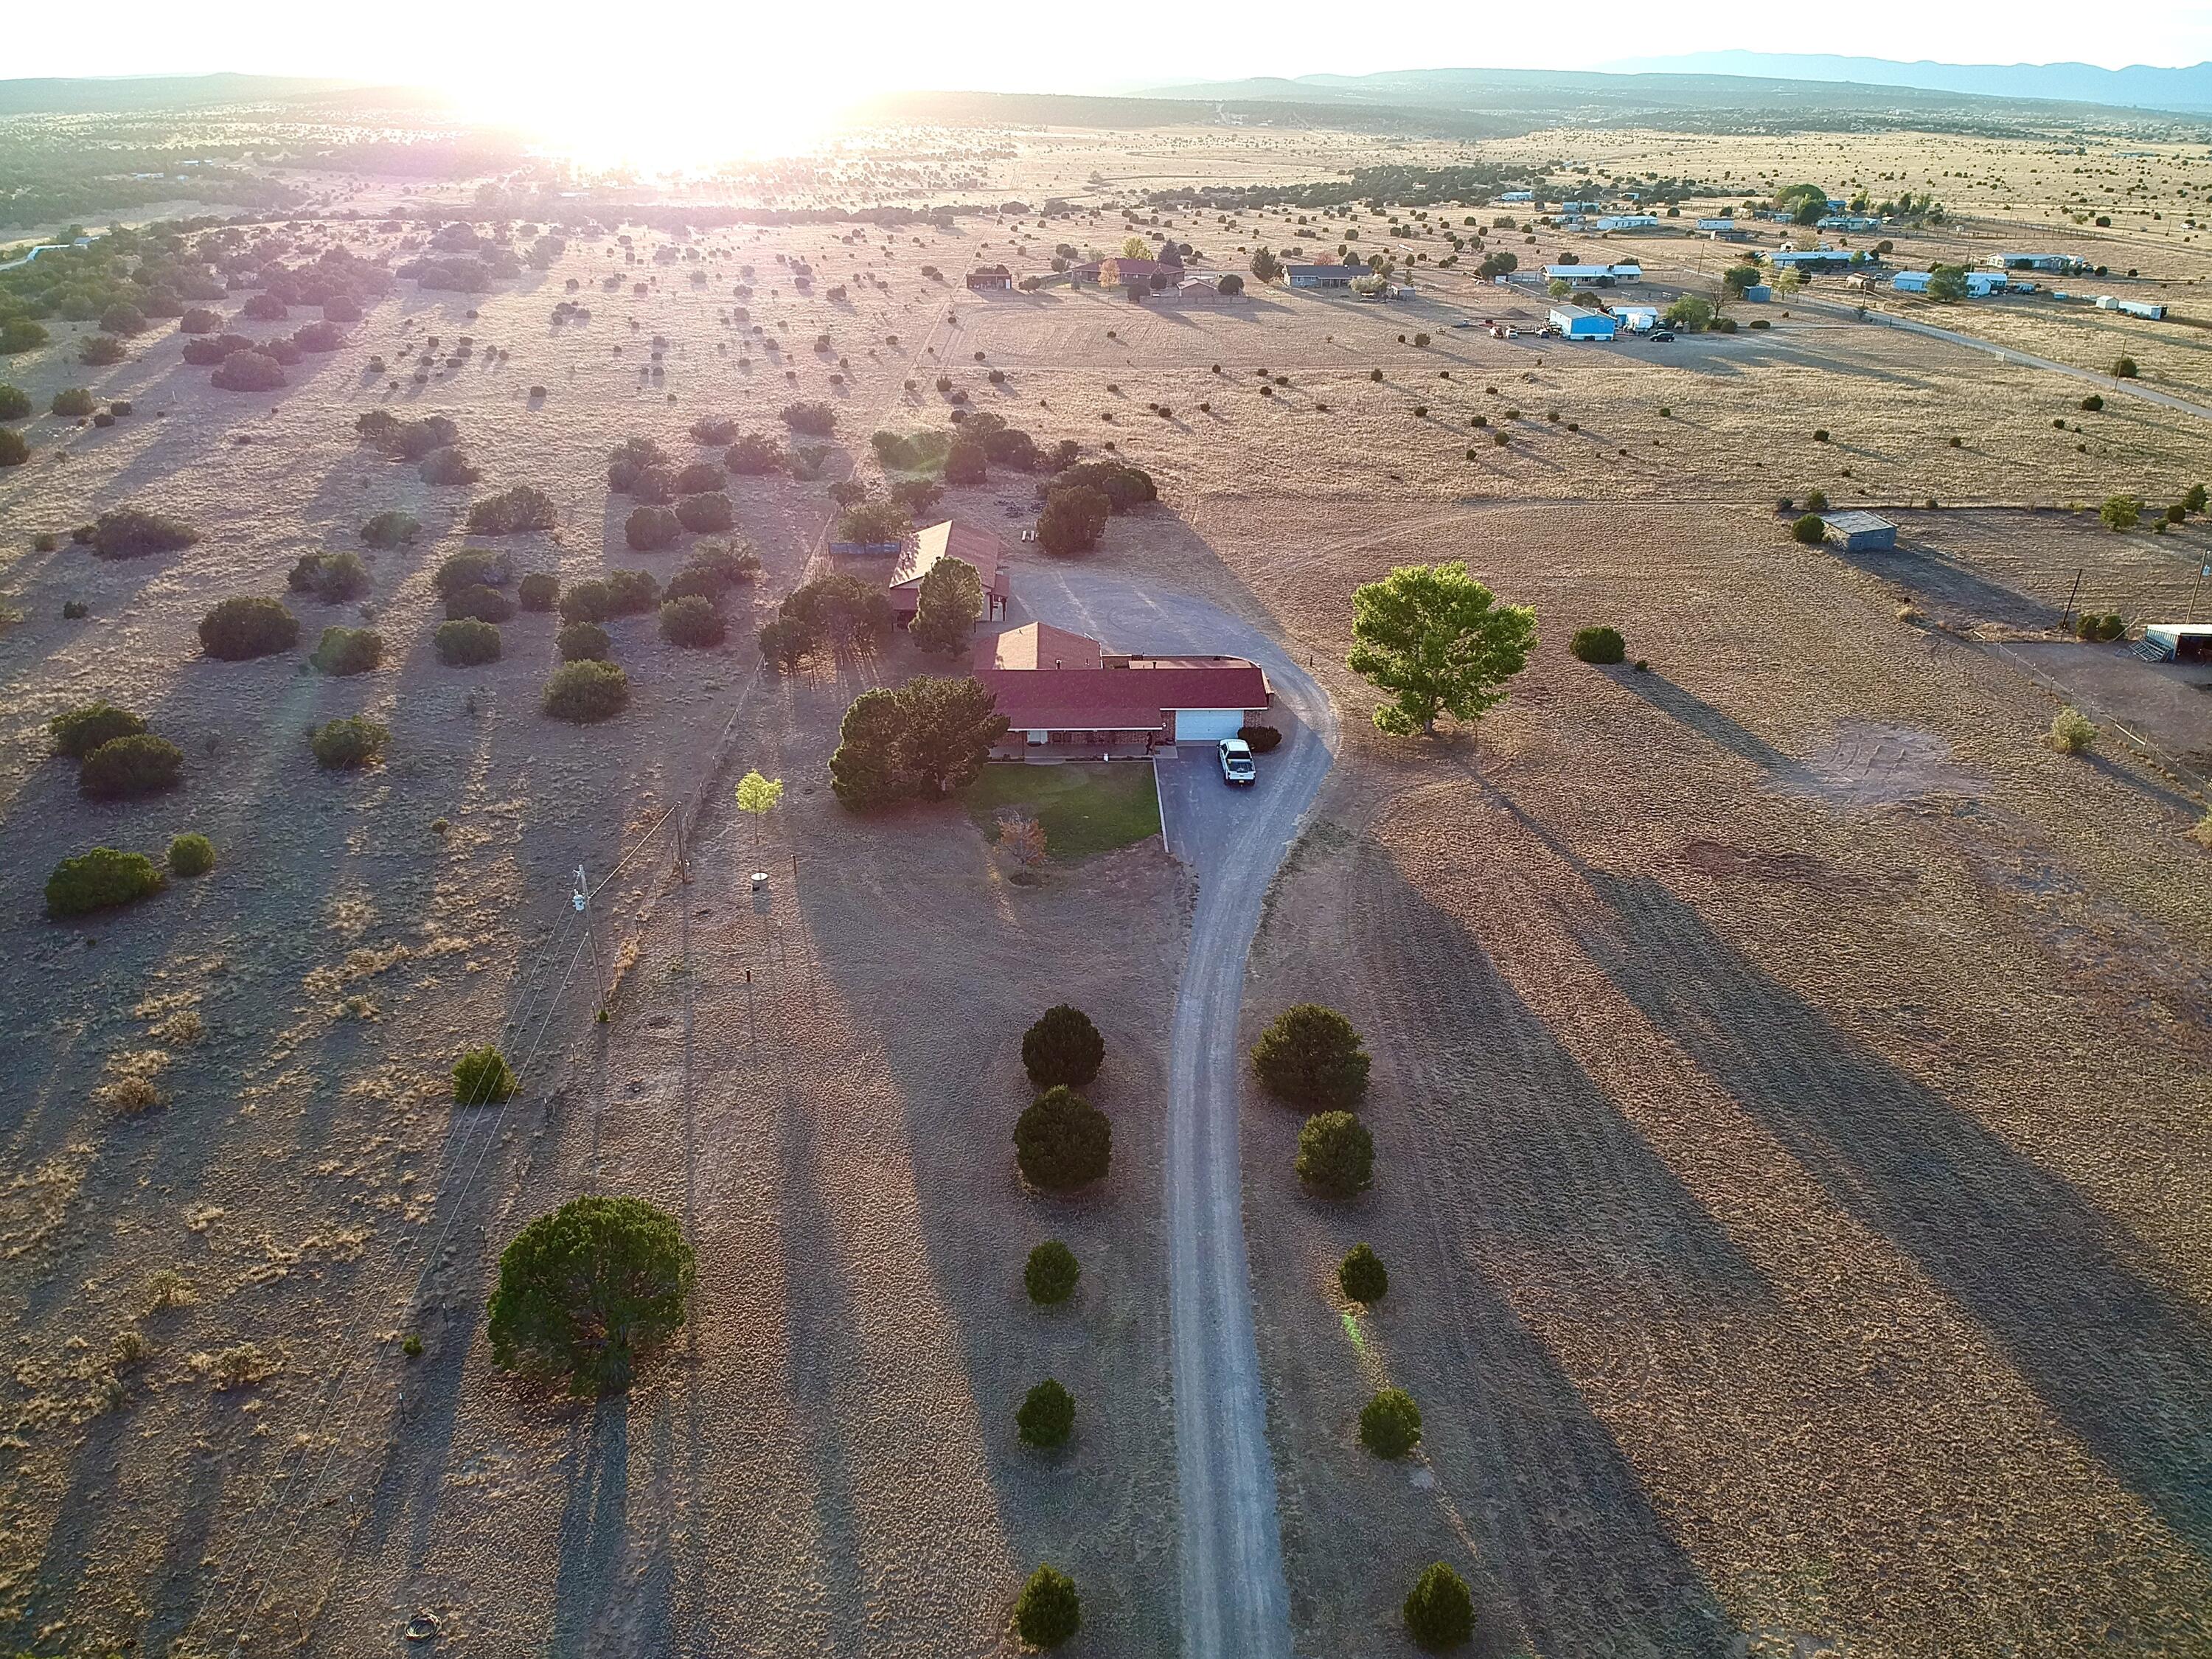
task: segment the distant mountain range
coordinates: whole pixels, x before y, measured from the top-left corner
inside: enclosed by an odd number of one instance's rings
[[[0,114],[129,112],[289,100],[334,94],[356,84],[332,80],[228,73],[204,75],[122,77],[27,78],[0,81]]]
[[[1775,54],[1732,50],[1625,60],[1605,66],[1618,72],[1716,75],[1923,89],[2008,99],[2050,100],[2182,112],[2212,112],[2212,63],[2174,68],[2136,65],[2113,70],[2082,63],[1996,65],[1951,64],[1926,60],[1909,62],[1826,54]]]

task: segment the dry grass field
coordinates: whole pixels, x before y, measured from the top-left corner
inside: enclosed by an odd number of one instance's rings
[[[1275,289],[1231,302],[963,292],[969,265],[1119,247],[1123,218],[652,231],[609,198],[553,268],[476,297],[399,290],[270,395],[220,392],[158,331],[106,370],[74,362],[81,324],[0,370],[40,408],[78,384],[135,409],[106,430],[37,415],[29,465],[1,472],[0,825],[0,1007],[17,1054],[0,1120],[0,1317],[11,1395],[0,1461],[0,1630],[39,1653],[391,1651],[418,1612],[471,1653],[1000,1654],[1020,1577],[1051,1559],[1084,1586],[1086,1656],[1179,1651],[1159,1125],[1191,878],[1150,844],[1010,882],[957,803],[855,821],[831,801],[823,767],[851,696],[923,665],[910,647],[788,679],[761,674],[752,629],[819,557],[830,479],[874,476],[867,434],[947,422],[937,377],[1014,424],[1151,469],[1162,504],[1113,522],[1095,561],[1260,622],[1329,685],[1348,736],[1255,954],[1246,1021],[1310,998],[1351,1012],[1376,1055],[1376,1189],[1341,1212],[1295,1195],[1291,1119],[1255,1097],[1244,1121],[1248,1224],[1298,1652],[1401,1652],[1395,1609],[1419,1564],[1443,1556],[1476,1584],[1483,1653],[1578,1656],[1834,1650],[1872,1656],[2212,1653],[2211,854],[2191,840],[2208,739],[2175,736],[2165,769],[2109,735],[2085,758],[2039,744],[2058,701],[1997,650],[2051,635],[2069,596],[2137,618],[2185,606],[2205,533],[2112,535],[2066,506],[2128,489],[2163,502],[2204,476],[2193,422],[1971,352],[1803,310],[1758,333],[1577,349],[1451,325],[1541,303],[1448,270],[1392,305]],[[679,652],[642,616],[610,625],[634,696],[612,723],[571,728],[538,712],[556,619],[518,617],[494,666],[441,665],[431,580],[472,495],[526,482],[555,499],[558,528],[499,544],[562,581],[682,559],[629,551],[605,452],[640,434],[691,459],[702,416],[770,431],[794,398],[830,400],[840,428],[823,482],[729,481],[766,571],[722,647]],[[647,1196],[679,1216],[701,1261],[698,1309],[678,1352],[626,1398],[571,1407],[521,1393],[491,1367],[481,1312],[502,1244],[524,1221],[587,1191]],[[1541,620],[1541,651],[1479,742],[1382,739],[1343,661],[1352,587],[1401,562],[1459,557]],[[979,194],[1095,200],[1195,181],[1310,179],[1375,161],[1376,141],[1334,134],[1176,129],[979,140]],[[1023,1026],[1065,998],[1105,1030],[1115,1174],[1077,1202],[1025,1195],[1011,1167]],[[301,552],[344,550],[383,508],[422,520],[357,606],[297,599],[302,647],[252,664],[207,660],[192,629],[222,596],[277,592]],[[1897,172],[1900,141],[1549,135],[1480,149],[1746,179]],[[136,707],[185,755],[181,789],[124,805],[81,799],[44,722],[94,696]],[[127,912],[51,924],[39,895],[57,860],[100,843],[155,853],[185,829],[215,841],[217,866]],[[1813,489],[1900,511],[1902,551],[1856,561],[1790,544],[1774,503]],[[367,410],[452,416],[483,482],[437,488],[354,441]],[[346,187],[295,241],[387,251],[374,216],[471,196],[392,179]],[[1159,216],[1218,270],[1318,232],[1274,211]],[[122,504],[187,518],[204,538],[180,554],[104,562],[66,532]],[[1357,1405],[1385,1376],[1415,1393],[1429,1426],[1410,1471],[1358,1449]],[[1022,1389],[1050,1373],[1077,1390],[1084,1426],[1062,1459],[1024,1453],[1011,1424]],[[365,711],[394,732],[380,768],[318,771],[304,728]],[[304,662],[319,629],[368,616],[390,642],[382,671],[325,680]],[[525,1073],[507,1108],[453,1107],[453,1055],[495,1038]],[[1085,1264],[1075,1304],[1041,1315],[1020,1294],[1022,1255],[1057,1235]],[[1348,1318],[1331,1270],[1364,1237],[1392,1267],[1389,1301]],[[1000,471],[946,508],[1014,535],[1036,481]],[[757,853],[727,787],[750,765],[791,782]],[[1649,672],[1574,663],[1567,635],[1618,624]],[[2150,378],[2194,390],[2195,362],[2171,331],[2137,351]],[[2127,221],[2182,281],[2203,246]],[[403,366],[467,334],[475,356],[416,385]],[[681,874],[667,813],[708,792]],[[2026,333],[2015,343],[2071,363],[2112,348]],[[578,864],[603,889],[587,934],[568,899]],[[1445,166],[1476,150],[1409,143],[1390,161]]]

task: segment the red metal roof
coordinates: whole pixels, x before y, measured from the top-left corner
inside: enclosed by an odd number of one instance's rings
[[[1229,708],[1257,711],[1271,706],[1271,691],[1263,671],[1251,663],[1225,659],[1207,666],[1144,666],[1145,659],[1132,659],[1141,672],[1124,668],[1082,668],[1020,670],[977,668],[974,677],[994,692],[999,710],[1015,730],[1167,730],[1176,710]]]

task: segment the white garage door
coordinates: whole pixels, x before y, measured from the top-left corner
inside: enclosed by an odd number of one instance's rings
[[[1212,741],[1236,736],[1246,719],[1243,709],[1180,709],[1176,711],[1175,736],[1177,741]]]

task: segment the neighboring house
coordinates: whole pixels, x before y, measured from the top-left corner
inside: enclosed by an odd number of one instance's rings
[[[1819,229],[1859,232],[1879,228],[1882,222],[1878,217],[1844,214],[1831,214],[1816,220],[1815,228]]]
[[[1494,199],[1500,204],[1529,203],[1533,201],[1533,191],[1525,190],[1502,192]]]
[[[2001,272],[1966,271],[1965,279],[1969,297],[1987,298],[1993,295],[2007,292],[2009,286],[2008,281]]]
[[[1106,287],[1147,286],[1155,275],[1164,273],[1173,279],[1179,279],[1183,274],[1183,267],[1152,258],[1117,256],[1101,260],[1098,267],[1100,285]]]
[[[1176,742],[1209,742],[1231,736],[1272,707],[1273,693],[1263,669],[1243,658],[1204,655],[1149,656],[1111,653],[1094,640],[1042,623],[1011,629],[978,650],[974,677],[992,691],[1010,728],[999,752],[1016,754],[1049,744],[1085,750],[1150,749]]]
[[[1904,293],[1923,294],[1927,291],[1931,273],[1925,271],[1899,271],[1892,277],[1890,285],[1894,291]]]
[[[1340,264],[1288,264],[1285,268],[1285,276],[1289,285],[1294,288],[1346,288],[1355,277],[1366,274],[1365,267]]]
[[[988,267],[980,266],[970,271],[966,279],[966,286],[972,291],[1011,290],[1013,285],[1013,276],[1008,267],[1001,264]]]
[[[1225,297],[1220,292],[1218,285],[1221,279],[1218,276],[1192,276],[1185,278],[1177,284],[1174,291],[1179,299],[1199,301],[1218,300]]]
[[[2058,274],[2078,274],[2091,268],[2088,261],[2075,256],[2056,254],[2006,253],[1990,257],[1984,263],[1992,268],[2004,270],[2033,270]]]
[[[1696,222],[1696,228],[1701,232],[1731,231],[1736,228],[1735,222],[1733,216],[1717,216],[1714,217],[1700,217]]]
[[[1848,269],[1853,266],[1875,262],[1862,250],[1820,248],[1809,250],[1778,249],[1766,255],[1768,262],[1776,269],[1795,267],[1804,272],[1815,273]]]
[[[1646,214],[1620,214],[1599,216],[1595,222],[1600,231],[1622,231],[1656,228],[1662,223],[1657,216]]]
[[[1544,272],[1547,280],[1564,280],[1571,283],[1585,282],[1606,287],[1616,282],[1640,282],[1643,275],[1640,263],[1633,261],[1610,264],[1559,264],[1545,266]]]
[[[917,612],[921,580],[939,560],[949,556],[975,568],[984,591],[978,620],[988,621],[1005,617],[1011,597],[1010,571],[1003,543],[991,532],[948,520],[920,529],[906,539],[887,586],[896,618],[902,623],[910,622]]]
[[[1549,322],[1566,338],[1571,340],[1610,341],[1615,337],[1617,324],[1613,316],[1571,305],[1557,305],[1549,309]]]

